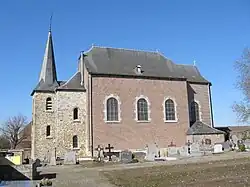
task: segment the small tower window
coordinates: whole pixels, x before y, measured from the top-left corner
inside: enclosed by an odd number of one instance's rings
[[[78,119],[78,108],[74,108],[73,113],[73,119],[76,120]]]
[[[77,135],[74,135],[73,138],[73,148],[78,148],[78,139]]]
[[[50,136],[51,134],[51,129],[49,124],[46,128],[46,136]]]
[[[51,111],[52,109],[52,100],[49,96],[46,100],[46,109],[47,111]]]

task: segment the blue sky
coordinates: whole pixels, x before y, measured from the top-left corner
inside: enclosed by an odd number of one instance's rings
[[[187,1],[181,0],[163,0],[159,1],[133,0],[120,1],[80,0],[69,1],[49,0],[38,1],[30,0],[10,0],[1,2],[0,11],[0,52],[1,58],[0,63],[1,95],[0,122],[13,115],[21,113],[31,119],[32,100],[30,93],[37,83],[40,71],[48,31],[50,14],[54,11],[53,23],[52,27],[56,60],[59,80],[67,80],[77,70],[77,61],[80,51],[89,49],[92,45],[149,50],[158,50],[166,56],[177,63],[186,64],[192,64],[194,60],[203,75],[213,83],[212,91],[215,125],[236,125],[236,117],[231,108],[232,103],[242,96],[234,87],[236,73],[233,68],[234,61],[240,57],[243,49],[250,45],[250,0],[244,0],[231,1],[225,0],[212,0],[208,1],[192,0]]]

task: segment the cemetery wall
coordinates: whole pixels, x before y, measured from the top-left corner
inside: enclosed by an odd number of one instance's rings
[[[208,85],[198,84],[189,84],[188,89],[188,93],[189,103],[190,103],[194,100],[199,104],[200,108],[200,115],[201,121],[207,124],[208,125],[212,125],[211,120],[211,113],[210,102],[209,87]]]
[[[32,132],[31,136],[32,142],[32,151],[31,155],[32,159],[39,158],[39,159],[43,159],[49,149],[50,151],[53,146],[54,148],[55,127],[56,121],[57,105],[56,94],[52,93],[41,93],[37,92],[39,93],[34,93],[33,97],[32,116]],[[52,111],[46,111],[46,98],[51,97],[53,105],[52,106]],[[46,136],[46,129],[47,125],[50,125],[51,131],[51,136],[47,137]]]
[[[105,147],[109,142],[116,150],[125,149],[140,149],[145,148],[146,144],[151,144],[155,143],[160,147],[167,147],[172,142],[178,146],[186,145],[186,133],[189,127],[189,114],[187,92],[187,81],[175,81],[159,80],[139,79],[114,78],[106,77],[93,77],[92,85],[93,109],[93,120],[94,142],[94,148],[99,144]],[[110,123],[105,121],[105,98],[110,95],[114,95],[119,97],[121,116],[120,122]],[[136,121],[136,100],[139,96],[148,98],[149,104],[149,121],[142,122]],[[172,98],[176,102],[177,114],[177,122],[164,122],[164,109],[163,104],[166,98]]]
[[[224,134],[212,134],[210,135],[188,135],[187,138],[187,142],[188,140],[192,143],[196,143],[201,145],[202,143],[202,139],[205,143],[205,139],[210,139],[211,141],[211,143],[212,145],[216,143],[221,143],[225,141],[225,139]]]

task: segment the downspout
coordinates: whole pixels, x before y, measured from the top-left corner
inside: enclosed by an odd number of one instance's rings
[[[91,156],[93,157],[94,156],[93,141],[94,140],[93,135],[93,109],[92,94],[92,74],[90,78],[91,86],[91,94],[90,92],[91,96]]]
[[[211,84],[208,84],[209,93],[210,107],[211,120],[211,124],[213,128],[214,127],[214,123],[213,114],[212,99],[211,92],[211,87],[210,89]]]

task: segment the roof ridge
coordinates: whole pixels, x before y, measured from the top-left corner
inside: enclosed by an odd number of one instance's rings
[[[122,48],[107,46],[92,46],[90,50],[94,48],[98,48],[107,49],[107,48],[120,50],[129,51],[139,52],[152,53],[159,54],[159,52],[158,51],[146,50],[140,49],[126,48]]]

